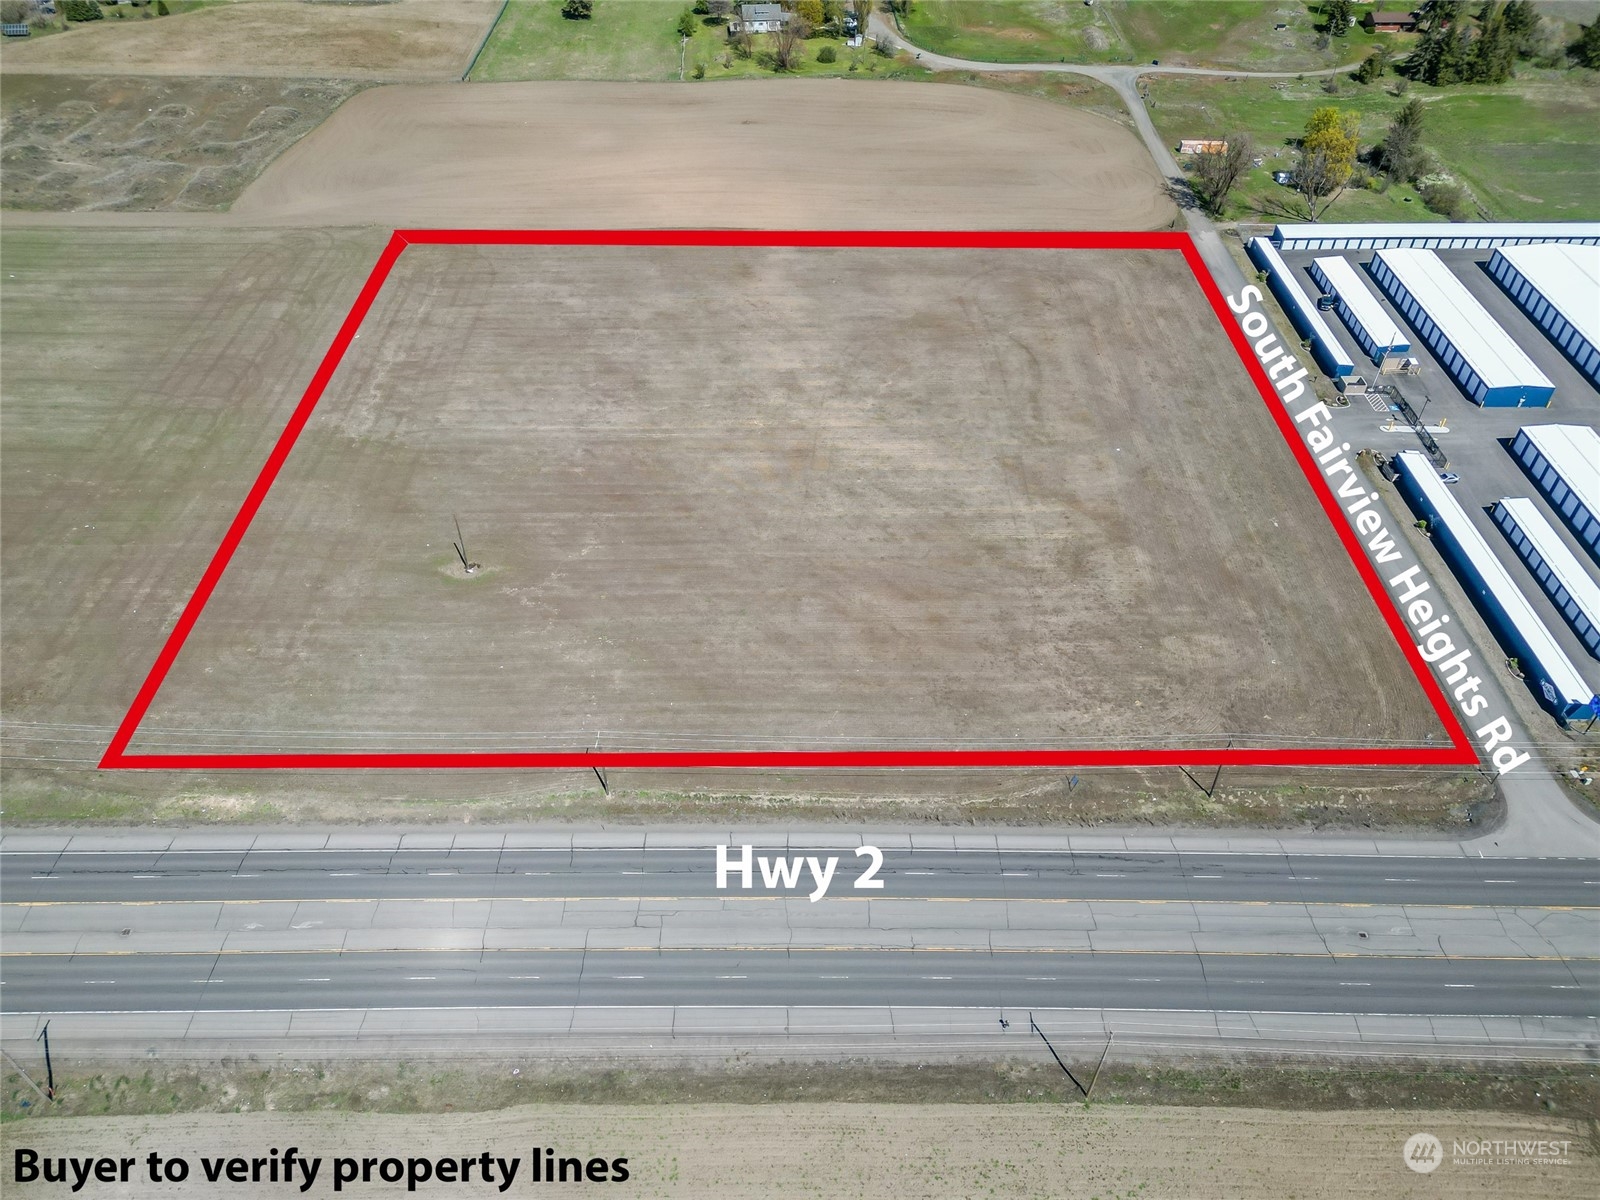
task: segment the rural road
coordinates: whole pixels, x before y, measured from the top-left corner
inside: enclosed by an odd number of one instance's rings
[[[796,1013],[852,1013],[853,1031],[873,1027],[865,1013],[942,1012],[983,1028],[1031,1010],[1117,1012],[1168,1023],[1293,1013],[1300,1034],[1378,1014],[1413,1037],[1438,1036],[1432,1021],[1512,1021],[1516,1028],[1495,1038],[1590,1046],[1600,977],[1600,908],[1588,907],[1599,877],[1593,860],[1380,855],[1074,849],[1056,835],[981,835],[868,833],[886,846],[881,891],[852,887],[868,863],[850,853],[864,835],[674,831],[666,845],[641,831],[525,832],[18,835],[0,855],[6,1030],[18,1042],[48,1018],[57,1038],[222,1039],[264,1023],[281,1043],[354,1024],[356,1032],[449,1012],[483,1025],[517,1018],[555,1023],[546,1033],[581,1030],[599,1012],[622,1027],[736,1036],[764,1014],[784,1014],[773,1036],[793,1031]],[[755,857],[840,857],[829,894],[812,904],[809,873],[796,888],[765,888],[757,864],[751,889],[716,890],[714,844],[753,842]]]

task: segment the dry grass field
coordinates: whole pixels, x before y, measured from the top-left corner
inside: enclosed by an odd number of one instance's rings
[[[1594,1195],[1597,1159],[1580,1122],[1565,1118],[1430,1110],[1335,1112],[1052,1104],[677,1104],[669,1106],[538,1105],[487,1113],[392,1115],[331,1112],[56,1119],[6,1124],[5,1147],[26,1146],[46,1155],[136,1155],[142,1168],[146,1154],[263,1156],[286,1145],[325,1160],[310,1196],[330,1196],[334,1156],[423,1157],[492,1155],[525,1160],[509,1195],[528,1189],[527,1159],[534,1145],[554,1147],[559,1155],[627,1157],[630,1180],[615,1191],[633,1196],[733,1200],[802,1196],[946,1200],[951,1197],[1137,1197],[1141,1200],[1322,1200],[1535,1196],[1556,1200]],[[1559,1139],[1571,1143],[1563,1165],[1443,1165],[1430,1176],[1408,1171],[1401,1156],[1406,1139],[1419,1130],[1434,1132],[1449,1155],[1455,1138]],[[89,1185],[85,1198],[203,1196],[206,1185],[197,1165],[189,1185]],[[298,1193],[296,1183],[229,1184],[225,1194],[249,1198]],[[423,1184],[417,1191],[491,1197],[500,1193],[475,1181],[472,1185]],[[375,1181],[344,1194],[406,1195],[404,1182],[389,1187]],[[7,1152],[3,1179],[12,1180],[12,1155]]]
[[[203,210],[223,208],[289,145],[315,127],[362,85],[344,80],[87,76],[6,72],[0,75],[0,198],[7,209],[54,210]]]
[[[973,88],[886,81],[767,80],[687,86],[595,83],[535,83],[384,87],[357,96],[270,166],[232,207],[234,217],[249,223],[538,228],[744,227],[757,228],[1155,229],[1169,226],[1177,216],[1158,171],[1133,132],[1109,119],[1031,97]]]
[[[302,0],[245,0],[157,19],[109,20],[74,25],[64,33],[5,44],[0,51],[0,64],[5,70],[191,76],[226,75],[329,76],[364,79],[431,80],[458,79],[500,7],[496,0],[401,0],[382,3],[307,3]]]
[[[133,742],[137,750],[697,749],[995,746],[1327,745],[1422,741],[1437,722],[1260,400],[1178,255],[1166,252],[422,247],[404,255]],[[241,386],[283,389],[306,375],[255,368]],[[450,545],[457,517],[481,571],[466,578]],[[66,592],[93,591],[95,574],[68,573]]]

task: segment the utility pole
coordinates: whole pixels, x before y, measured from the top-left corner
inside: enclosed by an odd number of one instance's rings
[[[55,1092],[53,1080],[53,1069],[48,1036],[49,1021],[47,1020],[36,1041],[42,1040],[47,1071],[47,1078],[46,1095],[52,1102],[55,1098]]]

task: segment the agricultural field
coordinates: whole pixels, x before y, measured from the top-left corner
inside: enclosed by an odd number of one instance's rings
[[[0,49],[0,66],[8,71],[180,75],[336,76],[357,79],[459,79],[499,8],[497,0],[404,0],[375,4],[305,3],[298,0],[253,0],[175,10],[167,17],[116,19],[115,15],[47,36],[7,42]]]
[[[234,204],[231,216],[245,222],[533,227],[982,228],[1154,229],[1168,226],[1177,215],[1150,156],[1127,128],[1097,115],[1028,97],[959,86],[932,88],[908,83],[770,79],[702,87],[588,83],[393,86],[366,91],[278,159]]]
[[[223,208],[288,146],[314,128],[364,84],[343,80],[142,76],[71,76],[6,72],[0,76],[0,199],[7,209],[62,210],[207,210]]]
[[[1482,220],[1591,220],[1600,215],[1600,80],[1591,72],[1546,72],[1524,69],[1524,77],[1498,87],[1409,88],[1401,99],[1390,86],[1362,86],[1344,80],[1338,93],[1329,95],[1317,80],[1228,80],[1158,76],[1147,80],[1150,117],[1169,145],[1187,137],[1220,136],[1242,128],[1253,136],[1266,161],[1243,179],[1231,202],[1230,215],[1243,219],[1304,219],[1296,196],[1271,181],[1271,171],[1292,166],[1291,139],[1300,136],[1312,111],[1327,104],[1360,114],[1363,147],[1379,141],[1397,109],[1414,96],[1426,104],[1424,142],[1445,170],[1467,184],[1484,211]],[[1426,210],[1412,187],[1397,184],[1382,193],[1351,187],[1327,210],[1329,221],[1442,221]]]
[[[1273,747],[1419,742],[1439,730],[1433,713],[1219,327],[1191,319],[1202,299],[1181,258],[1171,252],[411,247],[399,263],[133,740],[133,752],[196,750],[741,749],[1206,745],[1228,737]],[[464,572],[452,543],[458,518],[475,572]]]

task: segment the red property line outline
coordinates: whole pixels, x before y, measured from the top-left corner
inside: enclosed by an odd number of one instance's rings
[[[1118,233],[895,231],[783,231],[397,230],[386,245],[107,748],[100,769],[231,770],[656,767],[663,768],[1083,767],[1476,765],[1477,753],[1441,688],[1425,664],[1312,457],[1188,235],[1174,232]],[[1235,348],[1451,739],[1448,746],[1304,749],[1094,750],[1009,750],[510,753],[496,752],[391,753],[380,752],[185,754],[128,753],[128,746],[404,247],[411,245],[542,245],[1179,250]]]

